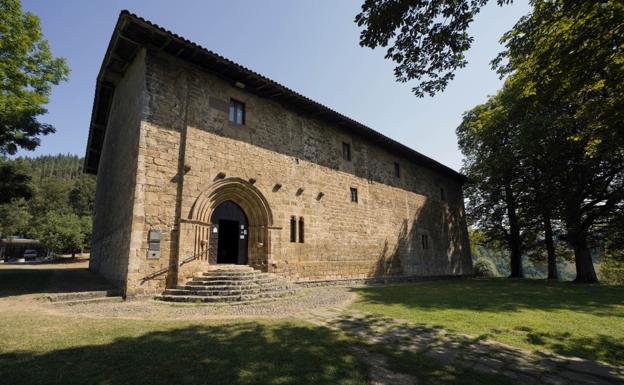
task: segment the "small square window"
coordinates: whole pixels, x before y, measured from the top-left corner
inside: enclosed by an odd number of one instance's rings
[[[423,234],[421,237],[422,244],[422,248],[425,250],[428,249],[428,236],[427,234]]]
[[[398,162],[394,162],[394,173],[396,178],[400,178],[400,166]]]
[[[244,125],[245,123],[245,104],[236,100],[232,99],[230,100],[229,115],[229,121],[237,124]]]
[[[350,188],[351,200],[351,202],[353,202],[357,203],[358,201],[358,199],[357,188]]]
[[[343,159],[347,161],[351,161],[351,157],[350,144],[345,142],[344,141],[342,145],[343,153]]]

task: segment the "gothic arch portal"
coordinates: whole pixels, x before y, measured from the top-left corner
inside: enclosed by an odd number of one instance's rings
[[[195,224],[194,249],[199,259],[208,260],[210,246],[214,247],[215,237],[211,235],[214,230],[210,223],[212,214],[217,207],[224,202],[231,201],[242,209],[248,220],[248,261],[250,265],[266,271],[270,257],[270,236],[269,229],[273,224],[273,217],[268,202],[260,191],[250,183],[240,178],[227,178],[216,181],[199,195],[190,210],[189,221]]]

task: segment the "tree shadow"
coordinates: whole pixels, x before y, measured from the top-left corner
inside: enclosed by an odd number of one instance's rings
[[[0,377],[4,384],[83,384],[87,383],[108,384],[329,384],[365,384],[365,369],[354,356],[351,342],[338,333],[327,328],[312,328],[286,323],[272,326],[254,323],[244,323],[214,326],[193,326],[163,331],[151,332],[138,337],[124,337],[107,344],[82,346],[52,351],[41,354],[30,352],[16,352],[0,354]]]
[[[22,266],[19,268],[4,268],[0,269],[0,298],[11,296],[31,294],[70,293],[90,291],[106,291],[111,295],[118,295],[118,290],[114,289],[106,280],[92,273],[86,268],[68,268],[60,266],[56,267],[52,266],[44,268],[37,266],[28,267]]]
[[[523,328],[529,338],[551,348],[553,352],[563,356],[581,357],[584,359],[564,360],[551,354],[541,353],[531,354],[524,350],[503,344],[488,341],[488,334],[474,337],[461,334],[448,333],[440,327],[401,323],[389,317],[369,314],[343,314],[332,322],[332,325],[350,335],[369,343],[369,349],[385,354],[390,358],[391,368],[404,373],[413,374],[426,383],[473,384],[490,383],[494,384],[517,383],[526,375],[536,380],[543,374],[557,375],[558,370],[573,370],[582,375],[599,376],[619,384],[623,377],[616,363],[622,363],[624,356],[624,343],[615,341],[604,335],[593,338],[576,338],[567,333],[537,333],[528,328]],[[512,371],[517,372],[516,381],[511,380],[500,374]],[[612,366],[593,361],[611,362],[617,366]],[[568,383],[562,378],[562,383]]]
[[[543,332],[535,331],[530,328],[526,328],[526,340],[532,344],[542,346],[558,354],[565,356],[570,356],[581,357],[597,361],[621,363],[624,362],[624,341],[616,339],[610,336],[602,334],[592,337],[574,337],[570,332]]]

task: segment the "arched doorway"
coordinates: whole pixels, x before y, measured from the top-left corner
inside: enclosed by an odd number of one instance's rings
[[[238,220],[239,240],[236,263],[247,264],[266,272],[269,265],[271,245],[271,238],[269,230],[273,228],[273,217],[267,201],[259,189],[249,182],[239,178],[224,178],[216,181],[199,195],[191,208],[188,219],[189,240],[192,240],[193,249],[199,260],[205,260],[211,264],[222,263],[227,263],[218,258],[219,248],[219,235],[224,230],[219,223],[220,220]],[[222,240],[222,245],[228,242],[233,249],[233,230],[234,224],[224,224],[231,227],[224,236],[229,240]],[[247,223],[243,224],[244,246],[240,242],[240,228],[243,217]],[[232,249],[224,252],[229,255],[233,253]]]
[[[213,210],[210,220],[213,229],[211,233],[209,256],[210,262],[221,264],[248,264],[248,223],[247,218],[243,210],[234,202],[228,200],[221,203]]]

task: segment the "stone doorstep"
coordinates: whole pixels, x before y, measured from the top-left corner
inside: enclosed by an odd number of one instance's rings
[[[47,294],[41,298],[47,300],[51,302],[63,302],[72,301],[87,300],[110,297],[121,297],[121,291],[117,289],[112,289],[110,290],[86,291],[79,292],[59,293]]]

